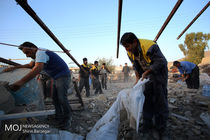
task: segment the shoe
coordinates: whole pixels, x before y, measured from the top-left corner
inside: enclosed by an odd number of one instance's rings
[[[71,124],[71,119],[67,120],[64,120],[55,126],[57,128],[63,130],[68,130],[70,128]]]
[[[140,126],[139,131],[140,133],[144,133],[149,131],[153,129],[153,125],[151,124],[146,124],[148,125],[142,124],[144,125]]]
[[[66,123],[59,127],[59,129],[64,130],[68,130],[70,127],[71,126],[69,122]]]
[[[160,139],[161,140],[171,140],[171,137],[169,131],[166,129],[159,131]]]
[[[153,134],[152,133],[152,129],[142,132],[140,132],[139,137],[139,139],[144,140],[154,140]]]

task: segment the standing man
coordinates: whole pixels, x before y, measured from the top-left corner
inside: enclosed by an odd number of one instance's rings
[[[178,62],[180,61],[174,61],[173,64],[175,66],[179,69],[179,71],[182,75],[183,76],[179,78],[176,80],[182,79],[182,81],[186,81],[187,87],[190,89],[198,89],[200,85],[199,82],[199,68],[196,64],[186,61]]]
[[[79,88],[80,94],[82,90],[85,85],[86,93],[86,97],[89,97],[90,96],[90,92],[89,89],[90,91],[89,80],[89,73],[90,69],[88,65],[87,66],[88,62],[87,58],[83,58],[83,64],[80,66],[85,70],[80,69],[79,74]]]
[[[96,91],[95,89],[95,95],[99,93],[102,94],[103,93],[101,87],[101,85],[99,79],[100,70],[98,68],[98,61],[95,61],[93,66],[90,71],[91,72],[91,76],[93,83],[94,85],[95,83],[95,87]]]
[[[127,54],[135,69],[136,79],[136,83],[140,78],[144,79],[145,78],[149,78],[149,82],[145,83],[145,91],[144,89],[145,100],[143,108],[143,124],[140,130],[144,137],[151,137],[151,130],[153,127],[153,122],[152,120],[154,116],[155,122],[155,127],[159,133],[161,139],[166,139],[170,137],[167,130],[167,121],[169,112],[168,108],[167,95],[167,89],[168,73],[167,62],[164,56],[156,43],[151,40],[138,39],[134,33],[128,32],[123,35],[121,39],[121,43],[127,51]]]
[[[130,69],[127,65],[127,63],[125,63],[125,67],[124,65],[122,72],[124,73],[124,82],[128,82]]]
[[[103,89],[107,89],[107,73],[111,73],[110,72],[106,66],[106,63],[103,63],[101,69],[100,68],[101,77],[102,87]]]
[[[28,57],[31,57],[33,60],[28,64],[12,67],[5,69],[5,72],[15,70],[13,69],[22,68],[32,68],[32,70],[21,79],[10,86],[11,90],[15,91],[17,90],[26,83],[35,77],[43,70],[50,76],[54,79],[54,85],[53,97],[53,101],[55,108],[55,120],[57,123],[57,127],[61,129],[69,129],[71,117],[72,117],[71,108],[68,102],[67,95],[67,91],[69,87],[70,80],[70,73],[69,69],[67,65],[57,54],[53,52],[48,50],[38,49],[38,47],[32,43],[30,42],[24,42],[24,43],[20,45],[19,49]]]

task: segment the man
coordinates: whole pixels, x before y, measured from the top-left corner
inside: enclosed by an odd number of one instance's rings
[[[99,93],[102,94],[103,93],[101,87],[101,85],[99,79],[100,70],[98,68],[98,61],[95,61],[93,66],[90,71],[91,72],[91,76],[92,80],[95,85],[96,90],[95,91],[95,95]]]
[[[101,68],[100,71],[101,77],[102,87],[103,89],[107,89],[107,72],[110,73],[110,72],[106,66],[106,63],[103,63]]]
[[[128,82],[129,75],[130,69],[127,65],[127,63],[125,63],[125,67],[124,65],[122,72],[124,73],[124,82]]]
[[[33,60],[28,64],[12,67],[5,69],[5,72],[15,70],[13,69],[22,68],[32,68],[32,70],[21,79],[10,86],[11,90],[15,91],[17,90],[26,83],[38,75],[42,70],[44,71],[50,76],[54,79],[54,85],[53,97],[53,101],[55,108],[55,120],[57,123],[57,127],[61,129],[68,129],[70,126],[71,112],[71,108],[68,102],[67,95],[67,91],[69,87],[70,79],[70,72],[67,65],[57,54],[53,52],[48,50],[38,49],[38,47],[32,43],[30,42],[24,42],[24,43],[20,45],[19,49],[28,57],[31,57]]]
[[[190,89],[198,89],[199,87],[199,69],[197,65],[193,63],[186,61],[178,62],[180,61],[174,61],[173,64],[175,66],[179,69],[179,71],[182,75],[183,76],[177,79],[177,80],[182,79],[182,81],[186,81],[187,87]]]
[[[80,69],[79,74],[79,88],[80,94],[82,90],[85,85],[86,93],[86,97],[89,97],[90,96],[90,92],[89,89],[90,91],[89,82],[89,71],[90,69],[88,65],[87,66],[88,62],[87,58],[83,58],[83,64],[80,66],[84,69]]]
[[[155,118],[155,127],[158,131],[161,139],[167,139],[169,136],[166,126],[167,126],[167,121],[169,112],[168,108],[167,95],[167,89],[168,73],[167,62],[161,51],[156,43],[150,40],[138,39],[134,33],[128,32],[123,35],[121,39],[121,44],[126,48],[127,54],[135,69],[136,79],[136,84],[140,77],[143,79],[148,77],[150,81],[145,84],[145,89],[144,93],[145,97],[145,100],[143,108],[143,124],[140,130],[144,137],[151,137],[151,130],[153,127],[153,123],[152,119]]]

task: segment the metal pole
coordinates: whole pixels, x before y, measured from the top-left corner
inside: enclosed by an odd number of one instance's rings
[[[188,23],[188,25],[181,33],[177,38],[177,41],[186,31],[197,19],[208,7],[210,4],[210,0],[206,5],[197,15],[190,23],[189,25]]]
[[[119,46],[120,34],[121,26],[121,22],[122,8],[122,2],[124,1],[120,0],[119,1],[118,14],[118,25],[117,38],[117,59],[119,56]]]
[[[21,64],[5,59],[1,57],[0,58],[0,62],[7,64],[16,66],[19,65]]]
[[[75,60],[75,59],[68,51],[63,45],[57,38],[50,30],[43,22],[36,14],[30,6],[28,5],[27,0],[16,0],[17,3],[32,17],[42,28],[57,44],[70,58],[74,61],[77,66],[81,68],[80,64]]]
[[[153,41],[155,41],[156,42],[160,36],[167,25],[170,21],[173,16],[183,1],[184,0],[178,0],[176,4],[167,18],[160,30],[157,35]]]

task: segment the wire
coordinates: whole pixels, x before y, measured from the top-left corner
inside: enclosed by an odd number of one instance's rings
[[[4,45],[8,46],[15,47],[19,48],[20,46],[6,43],[1,43],[0,41],[0,45]],[[45,49],[35,48],[29,48],[32,49],[36,49],[44,51],[48,50],[49,49]],[[66,52],[60,51],[51,51],[53,52],[61,53],[65,53]],[[71,50],[66,50],[69,51]],[[26,48],[28,48],[27,46]],[[24,48],[24,47],[23,46],[23,48]],[[49,50],[50,51],[52,50]]]

